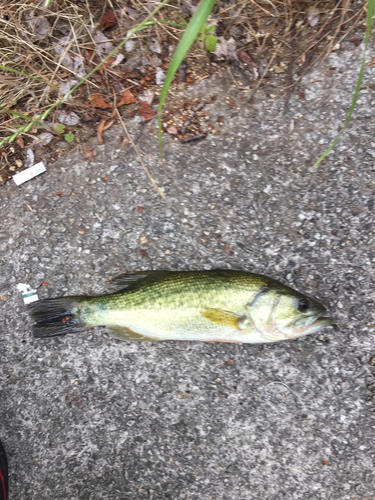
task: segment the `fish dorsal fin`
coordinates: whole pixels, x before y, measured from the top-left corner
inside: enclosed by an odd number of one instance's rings
[[[150,271],[140,271],[125,273],[119,275],[113,278],[110,283],[111,290],[116,292],[129,287],[142,280],[160,274],[165,275],[171,271],[159,270],[152,270]]]
[[[243,316],[238,315],[229,311],[207,307],[201,311],[201,315],[206,319],[217,324],[231,327],[237,330],[243,330],[247,325],[247,318]]]
[[[137,333],[130,329],[126,327],[114,325],[109,325],[107,329],[108,333],[114,338],[124,341],[153,341],[158,340]]]

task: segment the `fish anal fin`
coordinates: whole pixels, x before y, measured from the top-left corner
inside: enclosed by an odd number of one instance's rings
[[[109,332],[108,333],[114,338],[125,341],[153,341],[158,340],[153,338],[147,337],[136,332],[135,332],[129,328],[121,326],[113,325],[109,325],[108,328]]]
[[[127,288],[142,280],[158,274],[165,274],[169,271],[157,270],[151,271],[140,271],[125,273],[123,273],[112,278],[110,282],[110,286],[112,290],[117,291]]]
[[[234,340],[207,340],[205,342],[223,343],[241,343],[240,341]]]
[[[219,309],[213,308],[209,308],[207,307],[201,311],[201,315],[206,319],[217,324],[231,327],[237,330],[243,330],[243,322],[247,320],[244,317],[231,312]]]

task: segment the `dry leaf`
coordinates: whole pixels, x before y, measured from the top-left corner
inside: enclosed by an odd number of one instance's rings
[[[146,123],[150,122],[155,115],[155,114],[150,107],[148,103],[142,101],[141,106],[139,111],[139,115],[145,118]]]
[[[71,35],[67,35],[67,36],[60,38],[58,42],[53,42],[52,44],[54,48],[55,53],[62,57],[61,64],[66,68],[72,71],[76,74],[82,77],[86,75],[84,68],[84,58],[78,54],[74,54],[70,55],[66,52],[69,50],[71,42]]]
[[[93,36],[95,43],[96,41],[95,53],[99,55],[102,53],[107,54],[108,54],[114,50],[114,46],[112,43],[105,34],[99,31]]]
[[[102,109],[112,108],[112,107],[108,102],[104,100],[103,96],[98,92],[91,95],[90,99],[92,106]]]
[[[116,22],[116,18],[112,10],[108,10],[104,16],[101,19],[99,24],[100,28],[101,28],[104,30],[113,26]]]
[[[80,234],[84,234],[84,232],[85,232],[83,228],[79,227],[78,230],[78,231]]]
[[[129,89],[125,89],[127,90],[124,90],[123,94],[118,104],[117,105],[118,107],[123,105],[127,105],[133,103],[138,102]]]
[[[177,135],[178,133],[178,129],[177,131],[176,127],[172,126],[170,128],[169,126],[166,130],[169,134],[173,135]]]
[[[103,141],[102,134],[103,133],[106,122],[106,121],[104,118],[99,124],[97,128],[97,133],[98,141],[100,145],[103,145]]]
[[[80,117],[75,113],[72,111],[68,112],[64,110],[58,114],[58,118],[59,122],[65,125],[71,126],[75,126],[80,121]]]
[[[115,120],[113,120],[108,123],[107,122],[105,119],[103,119],[98,126],[97,131],[97,135],[99,144],[103,146],[103,142],[102,133],[107,130],[114,124]],[[107,178],[103,179],[106,180],[106,179]]]
[[[251,66],[255,66],[255,62],[253,60],[246,52],[239,50],[238,52],[238,56],[241,62],[245,65]]]
[[[53,138],[53,136],[51,133],[47,132],[42,132],[33,140],[33,144],[39,144],[43,146],[45,146],[49,144]]]
[[[16,139],[16,143],[22,148],[24,148],[24,142],[22,138],[23,137],[19,137]]]
[[[60,19],[55,22],[54,24],[54,28],[58,30],[65,36],[69,35],[72,32],[70,23],[66,20]]]
[[[142,234],[140,237],[140,244],[143,245],[147,243],[148,241],[146,237]]]
[[[88,161],[89,163],[93,161],[96,157],[98,153],[94,150],[89,150],[85,145],[83,148],[83,153],[85,157]]]
[[[69,92],[69,91],[72,87],[78,83],[78,80],[74,79],[70,79],[70,80],[63,82],[59,82],[58,86],[59,90],[59,94],[64,95]]]
[[[110,57],[98,70],[99,73],[102,74],[103,74],[105,69],[110,66],[112,66],[110,65],[116,61],[115,57]]]
[[[30,9],[25,12],[24,20],[37,39],[41,40],[46,37],[51,27],[46,17],[42,15],[37,11],[33,9]]]
[[[105,125],[103,130],[105,131],[107,130],[114,124],[115,120],[111,120],[110,122]]]
[[[233,37],[232,37],[227,40],[223,37],[222,36],[218,38],[218,42],[216,45],[214,53],[217,58],[222,59],[222,58],[227,59],[225,58],[232,59],[237,59],[236,47],[236,43]]]

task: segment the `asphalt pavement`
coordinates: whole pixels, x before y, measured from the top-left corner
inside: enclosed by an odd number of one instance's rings
[[[375,366],[370,363],[375,353],[374,272],[375,248],[373,217],[375,194],[375,67],[368,64],[354,117],[339,145],[316,170],[311,167],[336,136],[348,113],[362,53],[360,47],[337,52],[298,81],[285,113],[285,92],[267,82],[248,103],[247,83],[233,70],[237,86],[226,69],[173,97],[171,102],[217,98],[204,108],[216,132],[200,142],[184,144],[164,133],[165,172],[159,162],[156,124],[135,119],[126,125],[151,175],[166,194],[165,202],[150,182],[131,144],[120,140],[125,131],[113,128],[104,133],[104,145],[91,144],[99,153],[90,164],[79,148],[54,163],[47,163],[47,172],[18,187],[11,181],[0,189],[0,366],[1,374],[0,437],[8,453],[10,473],[10,500],[141,500],[145,499],[202,500],[329,500],[374,499]],[[78,294],[96,294],[110,290],[110,277],[124,271],[152,269],[188,270],[217,268],[246,270],[269,275],[325,303],[336,326],[298,340],[266,345],[219,344],[192,342],[121,342],[109,337],[104,328],[90,329],[79,335],[39,340],[31,338],[31,321],[16,285],[23,282],[38,288],[39,298]]]

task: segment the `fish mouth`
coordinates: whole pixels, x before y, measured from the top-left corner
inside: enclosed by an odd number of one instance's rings
[[[306,326],[304,333],[306,334],[310,334],[315,333],[323,329],[324,328],[333,324],[333,320],[331,318],[327,317],[320,317],[316,318],[312,317],[312,321],[307,325]]]

